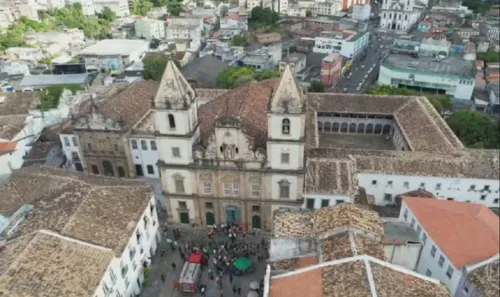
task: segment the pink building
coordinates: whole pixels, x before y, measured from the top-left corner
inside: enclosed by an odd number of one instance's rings
[[[327,56],[322,60],[321,69],[321,81],[325,88],[330,88],[335,86],[339,81],[341,77],[342,69],[342,55],[334,53]]]

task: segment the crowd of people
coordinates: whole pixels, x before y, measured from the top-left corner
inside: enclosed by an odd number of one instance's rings
[[[219,291],[220,297],[224,297],[224,280],[227,279],[232,287],[233,296],[241,296],[242,289],[241,284],[237,285],[233,278],[239,275],[234,268],[234,262],[239,258],[243,257],[247,258],[255,263],[267,259],[269,255],[268,244],[264,239],[257,243],[247,240],[246,229],[238,223],[234,222],[231,224],[214,226],[207,231],[206,237],[199,238],[195,240],[190,240],[190,238],[183,238],[180,229],[173,229],[173,240],[169,240],[170,245],[172,252],[179,252],[183,263],[188,260],[190,253],[201,253],[201,267],[202,273],[206,268],[208,275],[208,281],[214,281]],[[205,296],[208,287],[200,281],[198,285],[198,290],[201,296]],[[258,292],[262,292],[263,286],[263,280],[260,280],[260,288],[254,289]],[[172,267],[175,272],[176,263],[172,261]],[[249,269],[246,271],[241,271],[241,273],[247,273],[253,270]],[[163,231],[166,236],[167,232],[166,225]]]

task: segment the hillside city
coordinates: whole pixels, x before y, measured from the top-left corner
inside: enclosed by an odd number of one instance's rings
[[[378,297],[500,297],[500,3],[496,0],[224,0],[2,0],[0,10],[0,297]]]

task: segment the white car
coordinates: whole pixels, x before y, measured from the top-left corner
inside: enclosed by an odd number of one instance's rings
[[[368,78],[368,74],[367,73],[364,77],[366,80]]]
[[[375,68],[376,66],[376,62],[375,65],[374,63],[372,67]]]
[[[365,65],[361,65],[361,69],[364,69],[365,67]]]
[[[361,86],[358,86],[356,89],[356,91],[360,91]]]

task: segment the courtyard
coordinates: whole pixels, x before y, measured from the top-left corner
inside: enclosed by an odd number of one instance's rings
[[[170,297],[193,296],[201,296],[201,293],[189,294],[179,292],[174,286],[174,281],[179,279],[184,263],[178,248],[173,251],[168,240],[174,240],[173,229],[180,228],[181,237],[177,241],[178,245],[182,248],[185,256],[189,258],[189,253],[185,248],[185,243],[189,241],[194,247],[202,245],[208,247],[207,227],[193,227],[186,225],[178,225],[172,226],[168,225],[167,235],[162,234],[162,240],[155,255],[152,259],[150,278],[150,284],[144,287],[140,297]],[[251,290],[250,283],[255,281],[259,282],[264,279],[266,264],[266,259],[259,261],[256,255],[248,258],[255,263],[256,267],[255,271],[239,277],[234,275],[231,285],[228,273],[224,275],[223,284],[223,297],[242,296],[246,297]],[[215,280],[210,280],[208,269],[209,267],[214,272],[213,261],[214,256],[210,255],[208,262],[208,266],[202,270],[199,283],[206,286],[205,297],[221,297],[218,285]],[[241,234],[237,234],[235,243],[246,243],[250,245],[256,245],[261,243],[263,235],[253,235],[247,234],[244,239]],[[213,242],[220,243],[228,240],[227,236],[222,233],[213,236]],[[233,293],[233,285],[237,288],[241,288],[241,294]],[[175,271],[172,266],[172,263],[176,264]],[[164,275],[165,281],[162,280],[162,274]],[[161,251],[165,253],[161,257]]]

